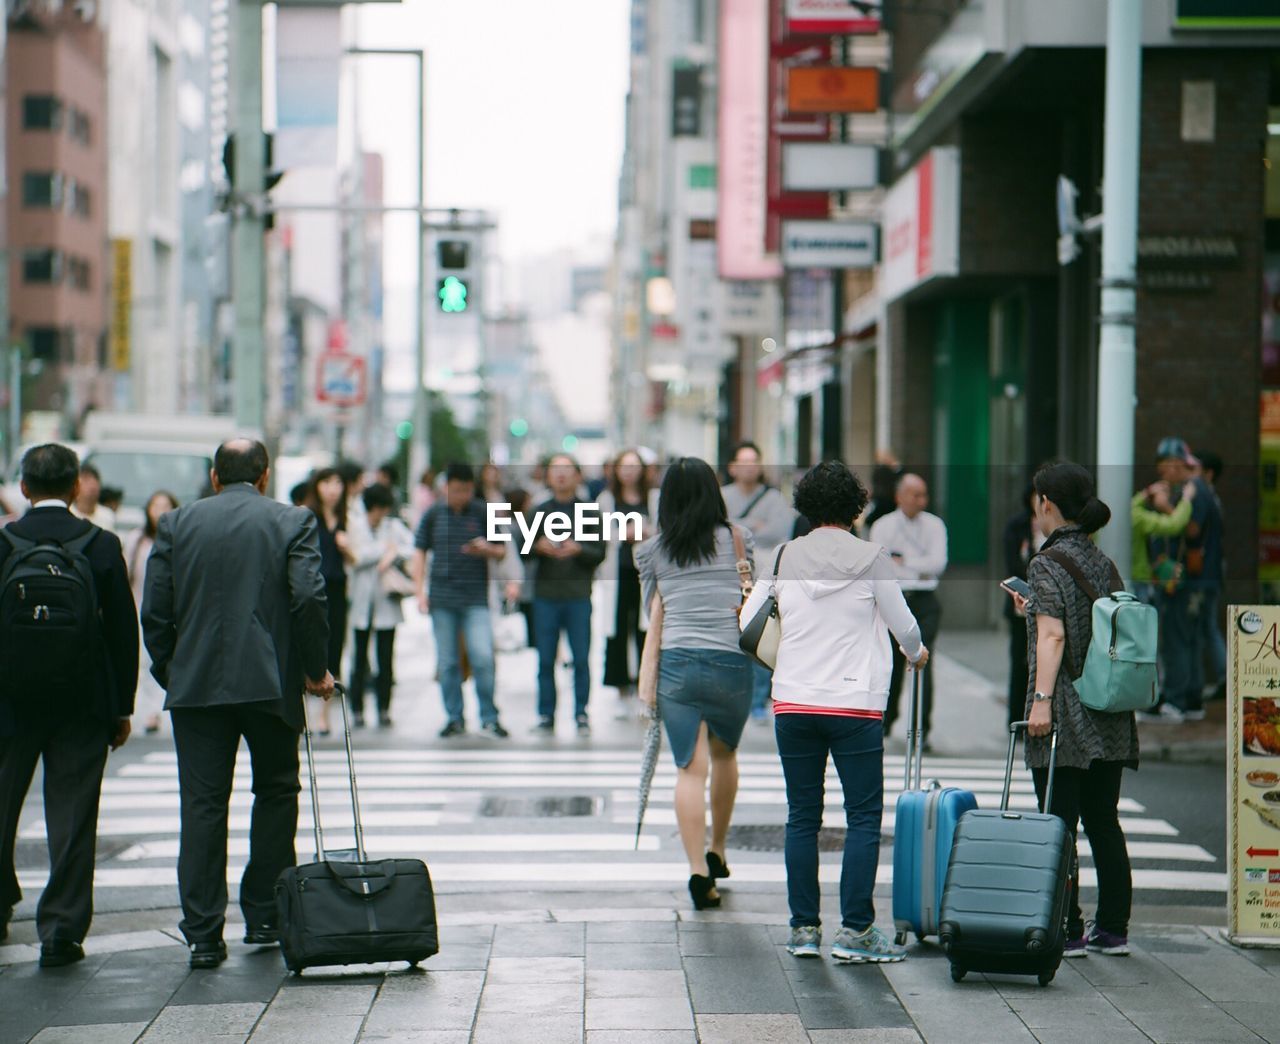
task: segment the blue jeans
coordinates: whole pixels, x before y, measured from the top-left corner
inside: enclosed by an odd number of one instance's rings
[[[575,706],[575,716],[584,716],[587,712],[590,687],[590,644],[591,600],[535,599],[533,611],[535,642],[539,657],[538,686],[538,715],[543,718],[554,718],[557,700],[555,675],[557,651],[561,632],[566,632],[573,659]]]
[[[1211,672],[1207,682],[1216,687],[1222,684],[1226,677],[1226,651],[1224,635],[1219,623],[1219,611],[1221,592],[1220,588],[1207,588],[1203,591],[1204,599],[1199,616],[1202,649],[1207,655]],[[1200,672],[1199,677],[1203,690],[1203,667],[1204,657],[1196,665]]]
[[[456,609],[431,607],[430,612],[437,649],[439,679],[445,711],[450,721],[463,720],[464,714],[459,638],[465,645],[476,689],[482,723],[487,724],[499,720],[494,700],[495,678],[493,638],[491,617],[487,604]]]
[[[767,702],[771,694],[772,680],[772,671],[751,659],[752,681],[752,714],[759,718],[766,713]]]
[[[1205,591],[1184,586],[1172,595],[1160,591],[1158,595],[1160,618],[1160,649],[1164,670],[1162,685],[1162,701],[1184,712],[1200,710],[1202,706],[1203,669],[1200,665],[1203,657],[1203,629],[1200,618],[1205,602]]]
[[[877,872],[883,812],[883,723],[878,719],[816,714],[785,713],[775,717],[775,731],[785,779],[789,810],[785,838],[785,860],[792,927],[820,924],[820,899],[818,837],[824,806],[824,783],[829,753],[842,783],[847,828],[840,886],[842,924],[860,933],[874,922],[873,894]]]

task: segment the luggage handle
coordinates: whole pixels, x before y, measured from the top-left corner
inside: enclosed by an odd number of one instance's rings
[[[353,815],[357,862],[367,862],[354,765],[354,761],[346,687],[340,682],[334,681],[335,694],[341,706],[345,747]],[[306,710],[306,694],[303,700],[304,732],[312,804],[314,837],[316,846],[316,858],[318,862],[327,862],[327,855],[324,844],[320,807],[318,782],[316,772],[311,731]]]
[[[1029,726],[1030,722],[1025,720],[1010,723],[1010,737],[1004,783],[1000,809],[1004,811],[1008,811],[1011,789],[1014,757],[1018,734]],[[1056,763],[1058,728],[1055,721],[1050,736],[1050,753],[1047,779],[1042,812],[1048,814],[1051,804]]]
[[[916,668],[908,664],[907,668],[912,676],[912,698],[908,709],[907,740],[904,774],[904,791],[920,790],[922,781],[923,729],[920,724],[923,716],[922,674],[926,667]]]

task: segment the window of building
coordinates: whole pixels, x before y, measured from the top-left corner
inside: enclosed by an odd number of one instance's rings
[[[23,281],[29,284],[59,284],[63,277],[63,256],[60,250],[49,249],[24,250],[22,257]]]
[[[88,187],[77,181],[69,179],[66,185],[66,207],[68,212],[87,219],[91,216],[91,193]]]
[[[63,180],[61,175],[55,172],[29,171],[22,174],[22,203],[24,207],[43,209],[60,209],[63,201]]]
[[[27,337],[32,355],[35,359],[46,362],[57,363],[69,359],[72,342],[71,331],[55,327],[29,327],[27,331]]]
[[[89,291],[91,284],[91,270],[89,261],[83,258],[73,257],[68,260],[67,264],[69,281],[74,288],[81,291]]]
[[[70,109],[68,124],[70,136],[76,141],[83,145],[87,146],[91,144],[91,121],[89,116],[81,110],[74,107]]]
[[[63,104],[55,95],[26,95],[23,99],[23,128],[29,130],[60,130],[62,126]]]

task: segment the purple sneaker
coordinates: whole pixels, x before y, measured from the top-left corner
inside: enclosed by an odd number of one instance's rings
[[[1095,927],[1088,936],[1087,945],[1087,950],[1111,956],[1127,956],[1131,954],[1127,937],[1113,934],[1099,928]]]
[[[1064,959],[1087,957],[1088,953],[1087,948],[1087,941],[1086,936],[1082,935],[1076,938],[1069,939],[1065,945],[1064,951],[1063,955]]]

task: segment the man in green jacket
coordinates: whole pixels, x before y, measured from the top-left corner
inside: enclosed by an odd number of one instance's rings
[[[1190,521],[1195,490],[1194,482],[1188,482],[1184,485],[1181,498],[1176,507],[1171,504],[1169,485],[1163,482],[1157,482],[1136,493],[1131,502],[1132,542],[1132,580],[1135,594],[1146,603],[1154,604],[1153,578],[1148,548],[1150,538],[1170,538],[1182,535]]]

